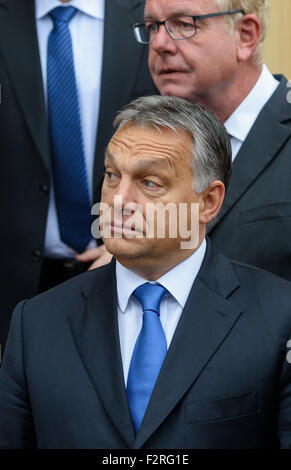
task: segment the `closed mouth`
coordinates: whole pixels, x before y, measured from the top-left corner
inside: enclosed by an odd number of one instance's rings
[[[185,73],[185,71],[184,70],[174,69],[166,68],[168,69],[161,69],[158,73],[158,75],[164,75],[178,73]]]
[[[111,224],[111,229],[113,232],[126,234],[130,233],[131,234],[137,233],[135,234],[143,234],[143,232],[137,229],[126,226],[126,224],[122,226],[123,225],[115,224],[117,225]]]

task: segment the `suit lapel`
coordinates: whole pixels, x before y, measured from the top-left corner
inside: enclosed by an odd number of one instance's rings
[[[100,150],[105,148],[111,136],[116,109],[120,110],[124,104],[129,102],[134,85],[142,51],[142,46],[136,43],[130,26],[133,22],[138,20],[142,2],[139,0],[134,0],[130,2],[123,0],[113,0],[105,2],[105,13],[104,36],[103,57],[101,91],[100,108],[97,136],[94,170],[94,194],[96,194],[97,188],[102,184],[104,164],[104,154],[99,154]]]
[[[49,148],[43,86],[35,19],[34,0],[28,0],[24,1],[18,0],[0,0],[0,52],[4,63],[6,67],[21,110],[30,132],[42,159],[47,167],[49,166]],[[5,90],[2,90],[2,99],[5,99]]]
[[[222,256],[214,256],[209,245],[200,273],[194,283],[163,365],[147,409],[143,423],[137,436],[135,434],[129,410],[124,380],[118,329],[116,287],[114,263],[97,271],[90,288],[89,284],[83,291],[84,301],[84,311],[80,310],[70,315],[69,320],[76,345],[85,368],[98,396],[111,419],[130,448],[140,448],[167,417],[199,376],[217,350],[230,332],[241,314],[241,310],[228,299],[232,293],[240,286],[230,262]]]
[[[225,257],[214,257],[208,253],[198,277],[195,281],[186,304],[149,403],[145,416],[133,448],[140,448],[171,412],[199,376],[217,350],[230,332],[242,312],[240,308],[233,304],[227,298],[232,292],[238,288],[239,284],[230,262]]]
[[[286,95],[287,94],[286,81],[282,76],[281,81],[279,86],[269,101],[263,109],[257,119],[234,161],[231,181],[221,210],[214,222],[209,226],[208,233],[210,233],[213,229],[233,207],[240,199],[252,184],[260,175],[277,154],[284,144],[291,137],[291,129],[283,124],[285,119],[290,119],[290,106],[287,102]],[[277,105],[280,104],[280,109]]]
[[[124,381],[118,329],[116,287],[114,269],[115,264],[111,263],[110,267],[106,267],[99,277],[94,279],[98,288],[94,289],[92,293],[84,290],[85,304],[85,309],[71,315],[69,319],[76,345],[91,381],[103,405],[116,427],[127,443],[131,447],[135,439],[134,430],[129,411]]]

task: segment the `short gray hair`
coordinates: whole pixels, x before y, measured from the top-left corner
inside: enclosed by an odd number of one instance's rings
[[[193,141],[193,150],[191,164],[192,169],[194,173],[194,188],[197,193],[201,193],[205,188],[215,180],[221,180],[227,188],[230,179],[232,163],[230,139],[223,124],[218,119],[214,113],[206,109],[202,105],[193,104],[183,99],[171,96],[150,96],[139,98],[124,107],[118,114],[114,122],[114,126],[119,128],[126,123],[130,123],[142,127],[151,126],[160,130],[160,128],[169,128],[173,130],[184,130],[191,134]]]

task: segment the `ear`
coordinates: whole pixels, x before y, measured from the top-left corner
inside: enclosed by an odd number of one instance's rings
[[[236,24],[235,29],[238,35],[237,57],[239,62],[244,62],[250,59],[258,45],[260,40],[261,34],[261,26],[260,22],[258,18],[255,14],[247,14],[242,17]]]
[[[200,224],[208,224],[211,220],[215,218],[219,211],[222,205],[224,199],[225,193],[225,187],[222,182],[217,180],[211,183],[200,195],[201,196],[200,203],[200,209],[199,220]]]

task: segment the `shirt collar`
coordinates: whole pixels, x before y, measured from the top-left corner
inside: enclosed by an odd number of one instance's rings
[[[224,124],[229,134],[243,143],[262,109],[273,94],[279,84],[268,69],[266,65],[263,66],[261,74],[255,85],[244,100],[236,109]]]
[[[72,0],[68,3],[64,3],[59,0],[35,0],[35,4],[36,18],[40,19],[47,15],[51,10],[59,6],[71,6],[75,7],[79,10],[88,15],[102,20],[104,19],[104,0]]]
[[[166,288],[176,300],[182,308],[184,307],[194,281],[200,269],[205,255],[206,247],[206,241],[205,238],[199,248],[188,258],[173,268],[159,279],[156,281]],[[116,260],[116,270],[117,290],[118,302],[120,310],[124,313],[126,310],[130,297],[135,289],[147,281],[122,265]],[[177,279],[183,279],[183,282],[177,282]]]

